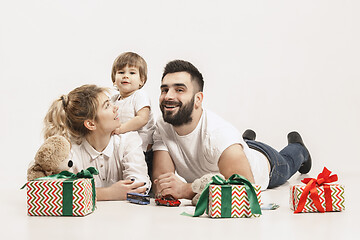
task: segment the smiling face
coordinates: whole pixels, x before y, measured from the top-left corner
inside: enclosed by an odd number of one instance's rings
[[[129,96],[134,93],[134,92],[140,88],[141,88],[144,83],[140,76],[139,69],[140,68],[135,67],[131,67],[127,65],[125,67],[117,71],[116,70],[115,79],[115,83],[119,91],[122,98],[125,98]]]
[[[194,108],[195,96],[193,83],[191,81],[191,75],[186,72],[178,72],[174,73],[170,73],[165,76],[162,81],[161,89],[161,93],[159,101],[161,110],[163,115],[164,121],[169,123],[175,126],[181,126],[188,123],[192,122],[192,115]]]
[[[99,104],[96,116],[95,123],[96,128],[95,129],[103,132],[107,134],[112,132],[113,131],[121,125],[117,110],[118,110],[118,107],[111,103],[109,97],[104,93],[100,93],[98,97],[98,100]]]

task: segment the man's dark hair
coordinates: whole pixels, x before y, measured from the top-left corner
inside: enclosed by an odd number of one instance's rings
[[[170,73],[185,72],[189,73],[191,76],[191,80],[196,82],[198,86],[198,91],[202,92],[203,90],[204,83],[202,74],[199,71],[194,65],[189,62],[182,60],[173,60],[166,65],[164,71],[162,78],[163,79],[166,75]]]

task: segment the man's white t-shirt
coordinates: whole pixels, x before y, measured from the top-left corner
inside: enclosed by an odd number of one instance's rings
[[[94,167],[99,171],[99,175],[94,175],[95,183],[96,187],[107,187],[120,180],[135,179],[135,182],[145,182],[148,189],[151,187],[151,182],[148,175],[147,166],[141,146],[142,142],[139,136],[135,131],[123,134],[111,136],[108,146],[101,152],[96,151],[85,139],[80,145],[73,143],[70,155],[74,164],[71,170],[76,173],[89,167]]]
[[[243,139],[239,131],[230,124],[215,114],[209,111],[204,109],[200,120],[196,128],[190,134],[183,136],[179,136],[176,132],[171,124],[167,123],[161,118],[157,121],[153,139],[154,139],[153,151],[161,150],[168,151],[174,163],[176,172],[188,182],[190,183],[208,173],[219,173],[218,161],[223,151],[233,144],[241,144],[245,154],[250,164],[254,179],[256,184],[261,185],[261,189],[267,189],[269,182],[268,160],[263,154],[255,150],[249,148]]]
[[[155,122],[153,114],[151,108],[151,104],[150,99],[146,93],[143,89],[139,89],[129,96],[125,98],[120,98],[120,94],[114,95],[111,99],[114,104],[118,107],[119,118],[122,124],[130,120],[136,116],[136,112],[140,110],[145,107],[149,107],[150,112],[149,117],[147,124],[137,131],[142,139],[142,148],[145,153],[148,145],[153,143],[152,140],[152,136],[155,129]]]

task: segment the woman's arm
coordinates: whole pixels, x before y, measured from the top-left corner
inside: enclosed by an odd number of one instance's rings
[[[145,193],[146,191],[146,187],[143,187],[145,183],[139,182],[135,182],[132,180],[121,180],[117,182],[108,187],[100,188],[96,188],[96,192],[97,198],[98,201],[115,200],[125,200],[126,198],[127,193],[131,192],[132,193]]]

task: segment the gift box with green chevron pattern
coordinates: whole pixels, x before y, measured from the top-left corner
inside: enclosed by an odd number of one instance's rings
[[[94,211],[96,202],[95,195],[95,189],[93,179],[86,178],[71,180],[67,179],[45,180],[36,180],[27,182],[27,201],[28,215],[33,216],[84,216]]]
[[[236,218],[245,217],[260,216],[257,214],[252,214],[250,207],[250,204],[246,190],[244,185],[217,185],[211,184],[209,187],[209,208],[208,215],[213,218],[220,218],[227,217]],[[259,204],[261,204],[261,186],[257,185],[253,185]]]
[[[345,210],[344,185],[336,184],[330,184],[326,185],[316,186],[316,191],[318,196],[317,200],[322,207],[317,207],[312,197],[311,198],[311,193],[306,193],[306,198],[299,212],[307,213],[310,212],[322,212],[317,208],[323,208],[323,211],[341,211]],[[295,211],[298,207],[301,201],[301,197],[307,185],[303,184],[297,184],[299,185],[294,185],[290,187],[290,208]]]

